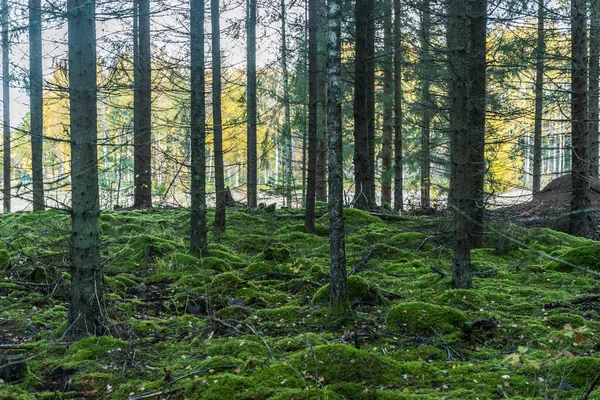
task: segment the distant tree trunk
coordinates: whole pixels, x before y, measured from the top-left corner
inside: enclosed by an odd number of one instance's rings
[[[386,205],[391,206],[392,202],[391,188],[392,184],[392,157],[393,151],[392,142],[392,138],[394,127],[393,113],[394,109],[394,99],[393,54],[393,46],[394,40],[393,36],[392,9],[390,0],[386,0],[385,5],[385,9],[383,18],[384,32],[383,81],[383,120],[382,143],[382,166],[381,189],[381,200],[382,206]]]
[[[134,208],[152,208],[152,145],[151,122],[151,62],[150,39],[150,0],[137,0],[138,12],[138,26],[137,63],[136,67],[138,80],[134,85],[134,162]]]
[[[99,199],[97,153],[97,105],[95,11],[95,0],[68,0],[68,34],[70,121],[72,208],[72,239],[71,248],[73,267],[71,271],[71,294],[69,314],[69,331],[72,336],[93,335],[102,335],[106,330],[104,314],[99,243]]]
[[[421,10],[420,59],[419,63],[421,84],[421,161],[420,171],[421,197],[420,201],[422,208],[431,208],[431,203],[430,195],[431,189],[430,174],[430,137],[431,113],[430,72],[430,39],[431,19],[430,0],[423,0],[421,4]]]
[[[220,233],[225,232],[226,228],[226,197],[224,179],[223,145],[222,132],[221,89],[221,70],[220,47],[220,39],[219,0],[211,0],[212,49],[212,97],[214,144],[215,183],[216,197],[216,207],[214,225],[215,232]]]
[[[484,193],[485,165],[485,137],[486,115],[486,76],[487,64],[486,55],[487,49],[486,45],[487,29],[487,0],[470,0],[469,14],[470,20],[470,25],[469,39],[470,45],[468,57],[469,68],[468,95],[469,100],[468,123],[468,129],[471,140],[471,173],[472,177],[471,186],[473,193],[472,200],[473,213],[471,217],[474,222],[470,241],[473,248],[480,248],[483,244],[484,209],[485,199]]]
[[[590,173],[591,179],[597,181],[599,177],[599,146],[598,142],[599,136],[599,86],[600,64],[599,60],[600,56],[600,0],[591,0],[590,13],[590,39],[589,82],[589,113],[590,147]]]
[[[375,0],[367,0],[368,11],[367,30],[367,45],[366,87],[367,100],[366,98],[367,115],[368,143],[369,143],[368,152],[369,171],[368,180],[368,193],[369,209],[374,209],[377,207],[376,200],[375,177],[375,84],[375,18]]]
[[[369,61],[370,29],[369,25],[372,17],[372,10],[373,0],[357,0],[355,8],[356,31],[355,38],[355,62],[354,95],[354,164],[355,190],[354,207],[365,210],[371,209],[371,175],[370,148],[371,142],[370,129],[370,81],[369,77],[370,71]]]
[[[327,202],[327,193],[328,189],[327,178],[327,145],[328,147],[327,132],[327,54],[326,49],[327,45],[326,34],[326,25],[327,17],[326,0],[318,0],[318,5],[317,16],[318,20],[317,27],[317,57],[319,65],[318,80],[319,80],[318,103],[318,120],[317,141],[316,182],[316,201]]]
[[[403,155],[402,148],[403,144],[402,125],[402,60],[403,56],[402,47],[402,36],[401,27],[402,9],[401,0],[394,0],[394,96],[394,211],[403,211]]]
[[[10,110],[10,82],[11,78],[10,73],[9,46],[9,9],[7,0],[2,0],[2,62],[3,84],[3,171],[4,175],[3,184],[3,202],[4,212],[11,213],[11,133]]]
[[[308,133],[308,162],[307,175],[306,198],[306,209],[305,230],[309,233],[314,233],[315,219],[316,180],[317,148],[318,113],[319,71],[318,58],[318,40],[317,36],[318,22],[318,0],[309,0],[309,13],[308,17],[309,31],[308,48],[309,76],[309,110]]]
[[[44,199],[43,178],[43,90],[42,58],[41,0],[29,0],[29,40],[30,62],[30,122],[32,157],[33,211],[40,211],[45,209]]]
[[[293,170],[293,153],[291,131],[290,102],[289,96],[287,58],[287,52],[286,17],[286,9],[285,0],[281,0],[281,27],[282,39],[281,56],[283,79],[283,89],[284,123],[283,130],[284,152],[285,172],[284,177],[286,206],[292,208],[292,192]]]
[[[570,234],[580,236],[589,236],[594,232],[592,220],[589,210],[591,204],[590,187],[589,144],[587,97],[587,39],[586,0],[571,0],[571,63],[572,67],[571,86],[572,154],[572,190],[570,224]]]
[[[191,153],[191,235],[190,240],[192,253],[200,256],[204,255],[207,245],[206,198],[206,130],[205,119],[206,115],[205,106],[205,78],[204,55],[204,0],[190,0],[190,25],[191,55],[190,59],[191,71]]]
[[[542,142],[543,94],[543,83],[545,48],[544,23],[544,0],[538,0],[537,33],[536,62],[535,93],[535,114],[534,135],[533,158],[533,183],[532,188],[533,194],[539,193],[541,189],[542,153]]]
[[[329,159],[328,167],[329,173],[329,203],[330,225],[330,310],[332,317],[341,317],[349,313],[350,307],[348,293],[345,248],[345,234],[343,212],[343,159],[342,136],[342,114],[341,110],[342,98],[341,61],[341,0],[328,0],[328,9],[327,61],[328,69],[328,99],[327,103],[328,119]]]
[[[248,207],[252,209],[257,208],[257,138],[256,133],[257,113],[256,74],[256,0],[247,0],[247,119],[247,177]]]

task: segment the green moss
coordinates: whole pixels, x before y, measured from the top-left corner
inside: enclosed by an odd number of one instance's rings
[[[283,323],[298,322],[300,319],[298,313],[299,309],[296,307],[291,307],[287,306],[289,307],[285,307],[270,309],[264,309],[255,313],[256,316],[263,319],[271,321],[277,321]]]
[[[97,337],[91,337],[85,338],[73,344],[68,350],[68,361],[71,365],[87,361],[92,361],[99,362],[103,359],[111,359],[124,357],[127,346],[127,342],[108,336],[101,336]]]
[[[463,323],[468,321],[467,317],[459,310],[449,307],[415,301],[400,304],[390,309],[388,314],[386,323],[390,329],[405,329],[420,334],[434,334],[433,330],[439,333],[448,333],[457,332],[462,327]]]
[[[0,253],[0,269],[6,269],[10,268],[11,264],[11,258],[10,253],[6,250],[1,248]]]
[[[209,248],[208,255],[212,257],[218,258],[227,262],[232,266],[241,267],[245,265],[244,261],[231,250],[224,250],[216,248]]]
[[[348,289],[348,294],[349,300],[351,305],[362,304],[380,304],[382,300],[377,290],[368,283],[363,277],[353,275],[355,276],[349,276],[347,281]],[[329,291],[330,285],[326,284],[317,291],[314,296],[312,302],[316,304],[325,304],[329,303]]]
[[[251,277],[277,271],[277,268],[273,265],[265,261],[257,261],[253,262],[249,265],[243,270],[244,276]]]
[[[568,359],[563,359],[559,360],[554,368],[553,375],[559,377],[563,377],[570,384],[576,388],[584,390],[596,376],[600,370],[600,358],[594,357],[578,357],[574,360]]]
[[[232,240],[231,246],[236,250],[241,251],[250,255],[254,255],[264,250],[269,242],[269,238],[263,235],[251,234],[244,234],[246,235],[239,236]]]
[[[231,264],[227,261],[223,259],[211,256],[201,258],[200,264],[202,268],[209,269],[214,271],[223,272],[232,270]]]
[[[560,312],[556,314],[550,315],[547,318],[547,323],[552,327],[558,329],[562,329],[566,324],[570,324],[573,328],[577,328],[585,326],[586,322],[584,318],[578,315],[569,314],[569,313]]]
[[[173,267],[177,269],[182,268],[193,266],[197,266],[201,264],[199,258],[191,254],[185,253],[176,252],[169,255],[168,261],[171,265]]]
[[[388,239],[388,245],[392,245],[402,249],[415,250],[430,250],[436,247],[431,241],[431,238],[427,235],[423,233],[415,232],[404,232],[395,235]]]
[[[433,298],[432,302],[436,304],[446,305],[463,310],[477,310],[487,305],[488,302],[484,296],[475,290],[456,289],[454,290],[449,290]]]
[[[282,262],[290,258],[291,254],[291,250],[286,246],[282,244],[278,243],[272,243],[265,249],[263,251],[260,255],[260,257],[266,260],[274,261],[278,262]]]
[[[593,245],[591,246],[584,246],[572,249],[561,256],[561,259],[571,264],[588,269],[596,271],[600,271],[600,263],[597,262],[600,258],[600,245]],[[574,269],[567,264],[556,261],[552,261],[547,264],[547,268],[563,272],[569,272]]]

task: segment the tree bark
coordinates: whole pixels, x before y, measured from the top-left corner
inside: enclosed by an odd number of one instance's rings
[[[2,81],[3,85],[3,174],[3,202],[4,212],[8,213],[11,212],[11,133],[10,110],[10,82],[11,78],[10,73],[9,44],[9,13],[10,11],[7,0],[2,0],[2,71],[3,77]]]
[[[71,247],[73,268],[71,272],[71,296],[69,314],[69,332],[72,336],[93,335],[101,335],[106,331],[104,313],[99,245],[99,202],[97,152],[97,102],[96,65],[95,0],[68,0],[69,86],[70,111],[72,210],[72,240]]]
[[[422,208],[426,209],[431,207],[431,201],[430,196],[431,190],[430,175],[430,137],[431,113],[430,72],[430,39],[431,19],[430,0],[422,0],[421,7],[420,61],[419,63],[421,83],[421,145],[420,174],[421,196],[420,203]]]
[[[392,196],[391,192],[392,182],[392,156],[393,152],[392,139],[394,127],[394,121],[393,117],[394,107],[394,93],[393,48],[393,29],[391,0],[385,1],[385,9],[383,18],[384,32],[384,54],[382,59],[383,67],[383,118],[382,141],[382,165],[381,188],[381,200],[382,206],[391,206],[392,202]]]
[[[316,201],[327,202],[327,193],[328,189],[327,176],[327,148],[328,144],[327,133],[327,55],[326,46],[327,48],[326,32],[326,23],[327,19],[326,0],[318,0],[318,5],[317,16],[318,20],[317,27],[317,56],[319,67],[318,77],[320,90],[318,92],[318,125],[317,136],[316,187]]]
[[[152,144],[151,121],[151,77],[150,22],[150,0],[137,0],[138,16],[138,31],[137,56],[133,59],[138,61],[135,67],[138,79],[134,85],[134,183],[134,208],[152,208]]]
[[[587,102],[587,34],[586,0],[571,0],[571,64],[572,68],[571,85],[572,155],[572,190],[570,224],[570,234],[580,236],[590,236],[594,230],[591,216],[589,212],[591,204],[590,192],[589,139],[588,115]]]
[[[281,29],[282,37],[281,58],[283,78],[283,89],[284,123],[282,134],[284,145],[284,152],[285,172],[284,176],[285,192],[285,197],[287,208],[292,208],[292,193],[293,171],[293,153],[291,131],[290,101],[289,94],[287,59],[287,54],[286,15],[286,7],[285,0],[281,0]]]
[[[356,31],[355,36],[355,65],[354,88],[354,169],[355,188],[354,207],[368,211],[372,205],[371,192],[371,167],[370,156],[371,152],[370,119],[370,81],[369,77],[370,71],[369,61],[370,29],[369,25],[372,17],[372,10],[373,0],[357,0],[355,8]]]
[[[207,247],[206,196],[206,130],[205,119],[206,115],[205,104],[205,78],[204,55],[204,0],[190,0],[190,25],[191,55],[190,59],[191,69],[191,176],[191,235],[190,240],[192,253],[200,256],[204,255]]]
[[[256,134],[257,114],[256,72],[256,0],[247,0],[247,120],[247,185],[248,207],[253,209],[257,207],[257,138]]]
[[[341,109],[342,99],[341,60],[341,0],[328,0],[328,32],[327,39],[328,93],[327,109],[328,113],[329,189],[330,239],[330,311],[333,318],[342,317],[349,313],[350,307],[348,294],[345,249],[345,234],[343,212],[343,174],[342,115]]]
[[[222,132],[221,90],[221,70],[220,47],[220,39],[219,0],[211,0],[212,51],[212,102],[213,116],[214,150],[215,180],[216,200],[216,207],[214,225],[215,232],[222,233],[226,231],[226,205],[224,177],[223,145]]]
[[[533,194],[539,193],[541,189],[542,151],[542,134],[543,103],[544,59],[546,50],[545,47],[544,22],[544,0],[538,0],[537,33],[536,62],[535,93],[535,111],[534,134],[533,161],[533,179],[532,188]]]
[[[43,88],[42,61],[42,37],[41,0],[29,0],[29,39],[30,61],[30,121],[32,165],[33,205],[33,211],[41,211],[45,209],[44,199],[43,178]]]
[[[590,42],[589,77],[589,111],[590,159],[590,176],[592,180],[597,181],[599,177],[599,145],[598,141],[599,135],[599,86],[600,64],[600,0],[591,0],[590,9],[590,33],[589,38]]]
[[[403,211],[403,153],[402,148],[403,144],[402,123],[402,60],[403,56],[402,45],[402,9],[401,0],[394,0],[394,211]]]
[[[309,233],[314,233],[315,221],[316,184],[317,180],[316,172],[317,156],[318,116],[319,82],[318,47],[318,40],[317,36],[318,32],[318,4],[319,0],[309,0],[309,11],[308,20],[309,28],[308,51],[309,73],[309,105],[308,138],[308,156],[307,175],[306,198],[306,209],[305,230]]]

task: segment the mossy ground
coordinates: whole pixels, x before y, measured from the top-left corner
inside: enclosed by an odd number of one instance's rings
[[[227,233],[210,237],[210,246],[204,259],[187,254],[189,212],[167,210],[138,212],[106,212],[101,217],[106,299],[110,335],[70,343],[63,336],[67,326],[69,271],[69,216],[54,211],[0,215],[0,298],[0,352],[24,356],[28,369],[22,382],[0,383],[0,399],[136,399],[145,394],[158,399],[513,399],[546,398],[579,399],[599,372],[600,302],[546,308],[544,305],[599,293],[599,278],[544,258],[543,253],[564,257],[589,269],[596,269],[596,243],[545,229],[527,229],[494,222],[493,229],[518,239],[520,245],[492,235],[486,237],[485,248],[473,252],[474,289],[453,290],[448,279],[430,269],[450,270],[452,221],[447,217],[404,216],[385,221],[357,210],[346,210],[348,270],[372,248],[372,256],[361,271],[350,279],[352,317],[342,322],[328,320],[328,261],[327,216],[320,218],[317,235],[304,234],[298,214],[288,211],[251,212],[229,210]],[[600,386],[588,398],[600,398]]]

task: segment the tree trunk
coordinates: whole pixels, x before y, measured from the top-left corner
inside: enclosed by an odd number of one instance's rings
[[[330,248],[330,311],[333,318],[346,316],[350,311],[350,307],[348,294],[345,249],[345,235],[343,213],[343,158],[342,135],[342,117],[341,106],[343,97],[342,92],[341,67],[341,0],[328,0],[328,33],[327,37],[328,93],[327,109],[328,113],[328,125],[329,161],[328,165],[329,177]]]
[[[216,205],[214,224],[214,230],[218,233],[223,233],[226,229],[226,202],[224,178],[223,144],[222,133],[221,89],[221,71],[220,48],[220,39],[219,0],[211,0],[212,49],[212,96],[214,147]]]
[[[368,161],[369,165],[368,174],[368,191],[367,195],[369,204],[369,209],[374,209],[377,207],[376,200],[375,177],[375,84],[375,0],[367,0],[368,11],[367,28],[367,54],[366,79],[365,77],[367,100],[366,98],[367,116],[368,152]]]
[[[472,214],[470,214],[473,223],[470,241],[473,248],[480,248],[483,244],[484,209],[485,149],[486,101],[486,76],[487,62],[486,58],[487,14],[487,0],[470,0],[469,21],[470,29],[468,63],[469,73],[468,88],[468,131],[470,138],[470,145],[472,204]]]
[[[317,148],[319,81],[318,48],[318,40],[317,36],[318,32],[318,4],[319,0],[309,0],[309,13],[308,17],[309,31],[308,48],[309,72],[309,110],[308,133],[308,160],[307,175],[306,198],[306,209],[305,230],[309,233],[314,233],[315,219],[316,181]]]
[[[327,145],[328,147],[327,132],[327,55],[326,46],[327,48],[326,31],[327,11],[326,0],[318,0],[317,21],[317,56],[319,68],[318,73],[319,86],[318,97],[318,115],[316,175],[316,201],[327,202],[327,193],[328,189],[327,176]]]
[[[371,142],[370,129],[370,111],[369,96],[370,86],[369,47],[370,43],[369,36],[371,15],[373,0],[357,0],[355,8],[356,31],[355,38],[355,65],[354,88],[354,167],[355,191],[354,206],[359,209],[368,210],[371,206],[371,177],[370,148]]]
[[[3,184],[3,202],[4,212],[9,213],[11,210],[11,133],[10,110],[10,82],[11,78],[10,73],[9,46],[9,13],[10,11],[7,0],[2,0],[2,58],[3,90],[3,171],[4,175]]]
[[[431,21],[430,0],[423,0],[421,9],[420,60],[419,64],[421,83],[421,161],[420,171],[421,197],[420,202],[422,208],[426,209],[431,207],[430,194],[431,190],[430,173],[430,137],[431,113],[430,75],[431,71],[430,60],[430,37]]]
[[[247,0],[247,119],[247,185],[248,207],[252,209],[257,207],[257,135],[256,131],[257,117],[256,69],[256,0]]]
[[[43,88],[42,61],[42,39],[41,0],[29,0],[29,39],[30,61],[30,119],[32,166],[33,204],[33,211],[40,211],[45,209],[44,199],[43,178]]]
[[[535,113],[534,134],[533,157],[533,181],[532,188],[533,194],[539,193],[541,189],[542,153],[542,136],[543,100],[543,83],[545,48],[544,23],[544,0],[538,0],[537,33],[536,62],[535,93]]]
[[[206,130],[205,119],[206,115],[205,104],[205,78],[204,55],[204,0],[190,0],[190,25],[191,55],[190,59],[191,69],[191,178],[191,235],[190,240],[192,253],[200,256],[204,255],[207,247],[206,197]]]
[[[138,79],[134,85],[134,183],[134,208],[152,208],[152,145],[151,122],[151,72],[150,29],[150,0],[137,0],[138,16],[138,31],[137,56],[133,59],[138,61],[135,67]]]
[[[102,335],[106,330],[104,312],[99,245],[99,199],[97,153],[97,110],[95,4],[95,0],[68,0],[68,33],[70,121],[72,207],[72,240],[71,247],[73,267],[71,271],[71,296],[69,314],[69,331],[72,336],[93,335]]]
[[[402,34],[401,27],[402,9],[401,0],[394,0],[394,95],[394,211],[403,211],[403,153],[402,148],[403,144],[402,125],[402,60],[403,56],[402,45]]]
[[[292,192],[293,170],[293,150],[291,132],[290,102],[289,95],[288,79],[287,56],[287,52],[286,17],[286,9],[285,0],[281,0],[281,29],[282,37],[281,58],[283,78],[283,89],[284,123],[283,130],[284,154],[285,172],[284,176],[285,192],[285,198],[287,207],[292,208]]]
[[[592,180],[597,181],[599,177],[599,146],[598,142],[599,134],[599,86],[600,64],[599,60],[600,56],[600,0],[591,0],[590,11],[590,34],[589,38],[590,42],[589,79],[589,111],[590,159],[590,176]]]
[[[587,51],[586,0],[571,0],[571,63],[572,67],[571,86],[572,154],[572,190],[570,224],[570,234],[580,236],[589,236],[594,232],[592,220],[589,211],[591,204],[590,192],[589,141],[587,98]]]
[[[394,127],[393,113],[394,109],[393,103],[394,99],[393,54],[393,27],[391,9],[391,0],[385,1],[384,22],[384,35],[383,78],[383,120],[382,143],[382,165],[381,188],[381,202],[383,206],[391,206],[392,202],[391,188],[392,184],[392,154],[393,150],[392,143],[392,138]]]

